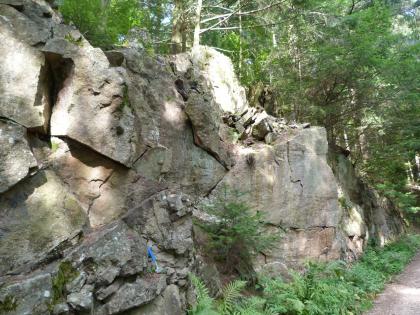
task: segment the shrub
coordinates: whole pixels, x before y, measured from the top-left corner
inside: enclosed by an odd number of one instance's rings
[[[216,202],[206,207],[205,211],[215,219],[204,222],[195,222],[209,235],[209,240],[206,250],[216,259],[224,265],[226,273],[231,273],[235,271],[245,279],[252,280],[255,274],[252,265],[253,258],[261,251],[268,249],[278,237],[277,235],[269,234],[265,230],[265,223],[261,212],[252,213],[250,208],[246,204],[234,201],[218,200]]]

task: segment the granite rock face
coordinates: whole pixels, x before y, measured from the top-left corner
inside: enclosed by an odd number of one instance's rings
[[[63,23],[60,16],[43,0],[0,1],[0,170],[0,313],[8,315],[83,314],[184,315],[190,301],[188,274],[194,272],[214,278],[210,289],[216,294],[222,282],[216,265],[204,261],[197,235],[193,230],[193,215],[199,220],[203,205],[222,197],[234,202],[237,190],[242,193],[239,200],[266,214],[269,234],[282,232],[283,236],[270,251],[255,257],[255,269],[283,275],[287,266],[297,266],[308,258],[320,260],[354,259],[362,252],[368,240],[374,238],[383,244],[402,232],[402,220],[395,207],[358,179],[348,160],[342,156],[327,159],[328,146],[324,129],[306,124],[288,124],[284,119],[271,116],[262,108],[249,106],[229,59],[211,48],[201,47],[187,53],[169,57],[153,56],[134,46],[107,52],[91,46],[78,30]]]
[[[376,242],[381,246],[398,237],[405,229],[404,219],[395,205],[388,199],[380,195],[360,178],[355,171],[353,166],[343,153],[335,148],[330,148],[329,155],[329,162],[334,172],[338,186],[339,198],[339,202],[344,214],[342,218],[343,231],[348,249],[346,258],[352,260],[358,258],[363,252],[364,248],[370,240]]]
[[[198,196],[205,194],[222,179],[226,171],[223,166],[212,156],[195,145],[190,121],[185,111],[185,103],[175,84],[177,78],[171,69],[170,62],[163,58],[154,59],[133,49],[123,51],[126,61],[128,78],[128,95],[135,112],[142,124],[141,139],[147,146],[146,152],[135,164],[133,168],[148,178],[167,184],[171,187],[176,187],[188,193]]]
[[[45,41],[48,37],[49,32],[39,27],[36,23],[23,14],[11,6],[0,4],[0,40],[2,44],[0,48],[0,54],[2,57],[0,61],[0,93],[2,96],[0,99],[0,117],[5,117],[28,128],[40,128],[44,130],[47,128],[50,112],[50,103],[47,86],[46,77],[46,65],[44,55],[37,49],[32,46]]]
[[[138,137],[140,123],[134,114],[127,96],[127,86],[125,80],[125,69],[116,67],[111,67],[105,53],[98,48],[94,48],[78,34],[73,40],[77,45],[62,38],[54,38],[48,41],[43,49],[44,53],[49,61],[56,77],[65,73],[65,77],[61,79],[61,89],[57,91],[56,99],[52,113],[51,122],[51,135],[58,136],[64,136],[79,142],[112,159],[130,168],[144,150],[143,145]],[[64,37],[74,36],[71,31]]]
[[[37,163],[31,151],[26,138],[26,128],[8,121],[0,120],[0,145],[1,149],[0,154],[0,193],[4,192],[27,176],[31,167],[37,167]]]
[[[324,128],[312,128],[291,133],[279,139],[271,145],[258,143],[242,148],[239,152],[236,166],[224,178],[213,191],[209,198],[220,198],[220,195],[225,193],[225,186],[229,187],[233,195],[240,191],[240,201],[249,205],[254,209],[266,212],[266,218],[271,224],[289,228],[308,228],[318,226],[337,226],[342,215],[338,210],[338,197],[333,174],[326,161],[327,148],[326,134]]]
[[[77,200],[59,178],[51,171],[41,171],[1,195],[0,200],[1,207],[0,222],[1,239],[0,248],[0,269],[1,275],[9,273],[13,274],[23,270],[29,270],[46,259],[58,244],[71,238],[82,228],[86,221],[86,214],[82,209]]]

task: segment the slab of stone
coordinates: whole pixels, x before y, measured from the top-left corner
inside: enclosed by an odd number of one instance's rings
[[[128,312],[127,315],[181,315],[185,314],[185,306],[182,302],[178,286],[174,285],[169,285],[160,296],[159,296],[151,303],[134,310]]]
[[[0,289],[0,301],[4,302],[5,300],[9,300],[9,305],[13,305],[10,311],[1,314],[10,315],[44,315],[49,313],[48,305],[52,296],[52,279],[50,273],[42,273],[31,277],[21,278],[17,281],[9,283],[3,283],[3,285]]]
[[[0,276],[4,275],[12,270],[26,266],[30,266],[41,260],[46,256],[48,249],[52,247],[58,242],[72,236],[75,231],[79,230],[85,225],[87,216],[74,196],[57,176],[51,171],[40,171],[36,175],[25,180],[0,196],[0,233],[2,241],[0,243]]]
[[[30,169],[37,166],[37,163],[32,153],[26,138],[26,128],[6,120],[0,120],[0,193],[3,193],[26,177],[29,173]]]
[[[41,30],[39,30],[36,24],[10,6],[0,4],[0,53],[0,96],[0,117],[4,117],[14,121],[28,128],[38,128],[45,131],[49,120],[50,103],[47,84],[45,81],[45,60],[43,54],[35,48],[30,46],[45,39]]]
[[[224,198],[226,188],[229,201],[235,200],[246,204],[252,209],[263,212],[267,221],[276,226],[298,228],[306,228],[318,226],[337,227],[342,215],[342,211],[338,205],[338,196],[334,176],[326,161],[327,142],[324,128],[312,128],[297,131],[283,136],[270,145],[258,143],[249,147],[244,147],[239,150],[235,166],[222,180],[209,196],[210,202],[214,198]]]
[[[81,38],[79,44],[75,44],[64,38],[57,38],[49,41],[43,49],[57,76],[63,71],[60,65],[63,61],[70,60],[71,65],[66,70],[66,77],[62,79],[62,86],[57,95],[57,99],[51,118],[51,135],[56,136],[64,136],[83,144],[100,153],[130,168],[145,149],[138,136],[140,131],[140,122],[134,114],[127,92],[127,84],[125,78],[125,69],[118,67],[111,67],[107,58],[101,49],[92,47],[87,41]]]

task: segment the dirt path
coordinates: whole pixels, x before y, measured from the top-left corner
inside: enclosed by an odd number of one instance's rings
[[[395,281],[386,286],[385,291],[379,295],[374,304],[373,309],[365,315],[420,315],[420,253],[418,253],[412,262],[408,266],[404,272],[395,279]]]

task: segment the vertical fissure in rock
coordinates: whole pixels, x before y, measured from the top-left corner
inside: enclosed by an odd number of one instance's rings
[[[51,127],[51,120],[52,112],[54,107],[60,100],[60,96],[64,98],[64,95],[59,95],[65,93],[64,88],[69,85],[73,74],[74,68],[74,64],[73,60],[69,58],[65,58],[59,54],[48,52],[44,53],[46,62],[45,66],[47,75],[46,76],[47,79],[46,86],[48,86],[49,94],[48,92],[50,103],[48,117],[48,133],[50,133]]]

